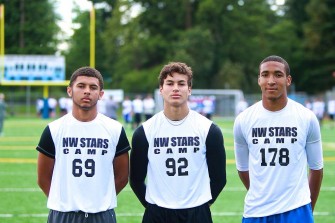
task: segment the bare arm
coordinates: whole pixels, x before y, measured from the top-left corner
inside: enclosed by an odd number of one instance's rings
[[[113,164],[114,172],[115,184],[116,194],[117,194],[126,186],[128,182],[129,170],[129,157],[128,152],[127,152],[115,157]]]
[[[37,167],[37,176],[38,174],[37,182],[39,186],[47,197],[49,196],[49,194],[51,183],[53,171],[55,160],[41,153],[38,154]]]
[[[311,196],[311,201],[312,209],[314,212],[314,208],[316,204],[320,190],[323,177],[323,169],[317,170],[311,170],[310,168],[309,175],[309,184]]]
[[[249,190],[250,185],[249,172],[250,171],[238,171],[239,176],[246,189]]]

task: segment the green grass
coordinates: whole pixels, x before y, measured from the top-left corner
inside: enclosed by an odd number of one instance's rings
[[[36,162],[37,152],[35,148],[39,140],[42,131],[50,120],[32,119],[20,119],[10,118],[5,121],[5,135],[0,138],[0,223],[42,223],[46,222],[48,210],[46,207],[46,198],[36,184]],[[241,222],[244,198],[246,192],[238,177],[234,162],[233,143],[233,136],[232,132],[233,120],[229,120],[220,118],[213,119],[221,128],[224,135],[227,158],[227,177],[228,183],[214,205],[211,208],[214,222],[219,223],[223,222],[228,223],[234,223]],[[318,202],[315,211],[315,223],[335,223],[335,210],[333,206],[335,199],[335,128],[330,128],[330,122],[323,124],[322,133],[325,166],[324,169],[324,178]],[[141,220],[144,209],[141,205],[128,185],[118,196],[118,207],[115,209],[118,223],[132,223],[141,222]],[[131,130],[127,128],[127,133],[130,139],[132,135]]]

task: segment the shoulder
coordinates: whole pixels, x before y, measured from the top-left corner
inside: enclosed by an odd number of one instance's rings
[[[164,121],[165,117],[164,113],[162,112],[164,111],[161,111],[159,112],[146,121],[141,124],[146,128],[147,128],[151,126],[158,125],[163,121]]]
[[[53,121],[48,124],[49,127],[58,127],[63,126],[63,123],[69,123],[69,121],[74,119],[74,118],[71,113],[69,113]]]
[[[201,122],[209,125],[213,123],[212,121],[203,115],[193,110],[190,110],[189,113],[189,118],[197,122]]]
[[[263,110],[264,110],[263,106],[262,105],[262,101],[259,101],[255,103],[247,108],[239,114],[237,115],[236,119],[239,120],[252,116],[256,113],[257,114],[258,114]]]
[[[98,113],[97,118],[96,116],[96,120],[98,120],[104,123],[110,124],[116,126],[120,127],[121,126],[123,125],[118,121],[111,118],[101,113]]]
[[[312,116],[313,118],[314,114],[312,110],[311,112],[311,110],[307,108],[303,105],[291,99],[288,99],[288,106],[290,110],[293,110],[294,110],[295,113],[306,117],[310,117]],[[292,112],[294,111],[292,111],[290,111]]]

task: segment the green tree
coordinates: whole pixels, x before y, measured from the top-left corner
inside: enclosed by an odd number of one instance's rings
[[[278,22],[278,18],[273,11],[271,11],[267,1],[262,0],[246,1],[241,1],[227,0],[223,1],[217,0],[205,0],[200,3],[196,21],[208,29],[213,37],[215,46],[213,64],[211,73],[212,79],[211,87],[221,88],[232,87],[240,88],[247,92],[252,92],[257,90],[257,73],[259,60],[268,54],[271,43],[271,39],[269,38],[268,31],[272,26]],[[236,71],[242,71],[240,78],[236,81],[237,76],[235,75]],[[234,69],[230,72],[227,68]],[[219,79],[222,81],[220,85]]]
[[[90,21],[91,23],[90,11],[82,11],[77,7],[74,12],[75,12],[76,16],[73,22],[78,26],[74,29],[74,35],[68,40],[69,48],[65,53],[67,60],[67,65],[66,69],[68,75],[71,75],[73,71],[83,66],[90,66]],[[96,8],[95,11],[95,61],[95,67],[101,72],[104,77],[106,88],[110,87],[111,78],[109,69],[105,65],[106,55],[106,51],[104,47],[103,36],[106,28],[107,21],[111,15],[110,6],[103,8]]]
[[[46,0],[36,0],[32,1],[18,0],[0,0],[0,3],[5,5],[5,54],[55,54],[59,42],[57,35],[61,29],[56,25],[59,19],[54,10],[54,2]]]
[[[335,70],[334,63],[335,65],[335,37],[334,33],[335,27],[335,2],[330,0],[310,0],[309,4],[306,7],[306,11],[309,17],[308,21],[304,25],[304,50],[305,54],[304,61],[304,75],[300,77],[301,79],[298,87],[310,93],[316,93],[321,92],[334,86],[335,82],[334,78],[332,74]]]

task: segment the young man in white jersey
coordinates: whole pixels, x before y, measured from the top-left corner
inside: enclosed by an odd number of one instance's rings
[[[287,90],[292,80],[288,63],[282,58],[278,56],[269,56],[260,63],[259,70],[258,83],[262,92],[262,100],[248,108],[237,116],[234,125],[234,144],[237,169],[241,180],[248,191],[245,200],[244,213],[242,223],[261,223],[273,222],[277,223],[300,222],[309,223],[313,222],[313,212],[320,190],[323,174],[323,161],[320,128],[316,117],[313,112],[287,97]]]
[[[38,174],[37,183],[48,198],[47,206],[50,210],[48,219],[48,223],[77,223],[81,222],[94,223],[116,223],[114,209],[117,205],[117,194],[127,185],[129,173],[129,159],[128,152],[130,148],[126,134],[121,124],[97,111],[97,103],[103,96],[103,78],[98,70],[88,67],[81,67],[72,74],[67,91],[73,102],[72,112],[48,124],[43,133],[36,149],[39,151],[37,168]]]
[[[158,113],[135,130],[132,140],[132,150],[130,158],[130,184],[139,200],[146,209],[142,221],[144,223],[212,223],[210,208],[226,184],[226,158],[223,137],[220,128],[210,120],[198,113],[189,109],[188,104],[188,98],[191,93],[193,73],[190,67],[183,63],[173,62],[164,66],[159,75],[160,92],[164,101],[164,110]]]

